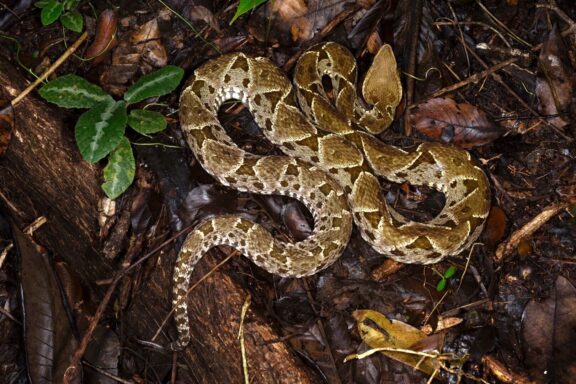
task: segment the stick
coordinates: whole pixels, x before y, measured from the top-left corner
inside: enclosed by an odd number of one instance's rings
[[[64,53],[61,57],[60,57],[38,78],[23,91],[14,99],[11,102],[12,107],[14,107],[35,88],[49,76],[71,55],[72,55],[88,36],[88,32],[86,30]]]
[[[510,255],[520,242],[522,240],[532,235],[533,234],[548,221],[555,216],[561,211],[576,203],[576,197],[572,197],[566,202],[550,205],[546,207],[536,216],[521,228],[513,232],[506,241],[505,241],[498,246],[495,255],[495,261],[500,264],[506,256]]]

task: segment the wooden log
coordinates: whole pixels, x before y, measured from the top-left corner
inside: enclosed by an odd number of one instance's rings
[[[112,268],[106,263],[99,262],[97,210],[98,199],[101,195],[99,183],[100,168],[82,160],[75,144],[72,125],[63,118],[67,115],[63,111],[51,106],[36,97],[31,96],[26,98],[14,108],[15,127],[9,147],[4,158],[0,159],[0,189],[2,202],[17,226],[23,228],[30,224],[40,216],[45,216],[48,221],[33,234],[37,242],[49,248],[51,252],[59,255],[67,262],[84,278],[103,278],[110,275]],[[0,58],[0,90],[2,99],[11,100],[25,88],[26,82],[14,68],[11,63]]]
[[[116,261],[106,259],[102,254],[102,241],[98,237],[98,202],[103,196],[100,189],[101,169],[82,160],[74,142],[73,125],[74,119],[66,119],[67,114],[43,101],[35,95],[30,95],[14,108],[16,127],[6,155],[0,161],[0,201],[18,227],[24,228],[40,216],[45,216],[48,221],[33,234],[36,241],[70,265],[97,296],[105,289],[94,282],[111,278],[120,267]],[[184,382],[207,383],[240,383],[244,382],[238,335],[241,308],[248,292],[230,278],[231,269],[227,267],[210,277],[190,295],[189,302],[193,340],[190,346],[179,354],[179,375]],[[259,311],[250,311],[244,326],[248,367],[252,380],[259,383],[302,383],[319,382],[317,376],[290,352],[289,348],[282,342],[268,342],[280,338]],[[134,291],[131,303],[123,315],[124,340],[150,339],[170,310],[172,270],[176,254],[174,247],[167,247],[160,255],[158,261],[151,260],[152,273]],[[11,100],[25,87],[26,82],[10,62],[0,57],[0,99]],[[158,362],[168,370],[172,356],[141,348],[138,353],[149,361]],[[216,263],[211,256],[203,259],[195,274],[196,278]],[[176,333],[171,319],[165,331],[173,339]],[[157,342],[167,344],[169,339],[164,335]]]

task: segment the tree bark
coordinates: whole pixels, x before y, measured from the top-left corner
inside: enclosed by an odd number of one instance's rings
[[[100,189],[101,169],[82,160],[73,139],[73,119],[65,119],[63,111],[50,105],[31,94],[15,107],[15,128],[9,148],[4,158],[0,159],[0,199],[7,213],[19,228],[24,228],[40,216],[46,216],[47,222],[34,233],[35,240],[70,265],[96,295],[101,295],[103,288],[94,283],[111,278],[120,267],[117,262],[104,258],[102,251],[102,241],[98,238],[99,228],[97,203],[103,196]],[[189,303],[193,340],[188,348],[179,354],[179,376],[183,382],[204,383],[240,383],[244,382],[238,334],[241,309],[248,292],[230,278],[232,270],[229,265],[215,273],[199,286],[189,297]],[[314,373],[295,357],[283,342],[271,342],[280,338],[260,312],[250,310],[244,322],[244,328],[248,369],[252,382],[265,383],[300,383],[319,382]],[[151,260],[147,266],[152,270],[142,283],[136,281],[131,303],[121,318],[127,339],[150,340],[170,310],[172,268],[175,262],[176,252],[173,246],[163,250],[157,260]],[[0,99],[11,100],[25,87],[26,82],[7,60],[0,57]],[[140,356],[146,356],[146,361],[160,361],[169,368],[170,355],[139,349]],[[217,262],[210,256],[203,259],[194,275],[196,280]],[[165,345],[176,336],[171,319],[158,342]]]
[[[75,145],[71,125],[63,119],[64,112],[48,105],[36,97],[28,96],[14,108],[14,117],[15,125],[10,144],[4,158],[0,159],[0,198],[13,221],[22,229],[41,216],[46,217],[47,223],[40,227],[34,234],[35,239],[67,262],[84,278],[100,279],[110,275],[112,270],[110,265],[98,261],[98,243],[97,202],[101,195],[98,183],[100,169],[82,160]],[[25,88],[26,82],[10,63],[0,58],[0,92],[3,100],[11,100]]]

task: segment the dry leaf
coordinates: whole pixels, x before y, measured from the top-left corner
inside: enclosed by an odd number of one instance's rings
[[[449,143],[465,148],[469,148],[486,144],[498,138],[503,134],[503,130],[492,122],[484,112],[478,108],[470,104],[464,103],[456,103],[453,99],[447,98],[434,98],[423,103],[412,109],[410,113],[410,123],[417,131],[438,141]]]
[[[536,93],[540,102],[540,110],[543,114],[552,116],[559,115],[559,116],[547,119],[550,123],[559,128],[563,128],[571,122],[567,114],[572,101],[574,84],[574,69],[570,68],[566,54],[567,49],[555,26],[550,33],[548,40],[545,42],[539,56],[539,75],[536,81]]]
[[[353,315],[357,322],[359,332],[364,342],[371,348],[375,349],[377,348],[412,349],[416,345],[426,344],[425,340],[429,337],[423,332],[418,329],[400,321],[389,319],[379,312],[368,310],[356,310]],[[415,354],[411,354],[400,352],[382,351],[383,354],[393,359],[420,370],[428,375],[432,375],[436,370],[436,363],[432,359]]]
[[[484,242],[488,247],[493,248],[503,239],[506,233],[508,226],[508,222],[507,217],[505,213],[501,208],[496,206],[492,206],[489,213],[482,236],[483,236]]]
[[[290,0],[288,1],[277,1],[270,3],[271,13],[276,15],[280,22],[278,25],[279,28],[289,26],[293,42],[294,41],[305,41],[311,37],[312,29],[311,20],[305,16],[309,13],[306,3],[302,0]]]
[[[87,49],[84,56],[88,60],[94,59],[91,65],[96,65],[104,58],[103,54],[110,49],[117,45],[116,33],[117,29],[117,18],[115,12],[112,10],[105,10],[100,15],[98,19],[94,41],[92,43]]]
[[[524,310],[522,322],[522,335],[524,340],[525,358],[525,364],[529,371],[537,382],[573,383],[576,375],[576,289],[566,278],[559,276],[556,281],[555,288],[548,299],[542,302],[530,301]]]
[[[132,82],[138,73],[144,74],[150,72],[155,68],[160,68],[166,66],[167,62],[167,53],[160,39],[160,31],[158,25],[157,19],[152,19],[140,27],[129,35],[122,36],[119,46],[114,51],[112,57],[112,65],[105,70],[100,78],[101,85],[109,92],[116,96],[121,96],[127,88],[128,84]]]
[[[219,22],[214,15],[214,13],[204,6],[200,5],[194,5],[190,10],[190,19],[193,21],[202,21],[206,22],[209,26],[217,32],[220,32]]]

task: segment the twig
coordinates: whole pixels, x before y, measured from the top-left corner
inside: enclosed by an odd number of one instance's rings
[[[575,29],[576,27],[576,22],[569,17],[557,4],[556,0],[549,0],[549,4],[537,4],[536,7],[539,8],[546,8],[552,10],[565,22],[569,25],[571,29]]]
[[[45,216],[41,216],[37,218],[31,223],[24,228],[23,232],[29,236],[32,237],[35,231],[37,230],[46,223],[47,223],[47,219]]]
[[[79,345],[75,351],[72,359],[64,374],[64,383],[67,384],[74,382],[78,376],[78,370],[79,364],[90,341],[100,319],[104,313],[111,298],[120,279],[116,277],[109,286],[104,297],[100,303],[94,316],[91,320],[89,325]]]
[[[246,355],[245,341],[244,334],[244,322],[246,315],[251,303],[251,296],[247,294],[247,296],[241,310],[241,314],[239,330],[238,338],[240,341],[240,345],[242,360],[242,364],[244,379],[244,384],[250,384],[250,381],[248,369],[248,365]]]
[[[17,319],[7,310],[3,309],[5,308],[0,307],[0,313],[4,315],[8,318],[10,319],[20,326],[24,325]],[[11,243],[10,245],[12,245]]]
[[[572,197],[566,202],[550,205],[546,207],[537,215],[521,228],[515,231],[509,236],[507,240],[500,244],[497,248],[495,255],[495,260],[497,263],[501,263],[505,257],[511,254],[517,247],[521,240],[525,239],[533,234],[548,221],[555,216],[561,211],[576,203],[576,197]]]
[[[423,0],[417,0],[414,5],[414,10],[412,14],[410,25],[409,58],[404,71],[411,74],[416,74],[417,50],[418,40],[422,16]],[[412,104],[414,96],[415,79],[411,76],[407,76],[406,83],[406,105]],[[407,107],[404,112],[403,121],[404,119],[404,133],[407,137],[411,135],[412,128],[409,117],[409,110]]]
[[[448,21],[441,21],[432,23],[435,27],[446,26],[472,25],[482,26],[489,29],[497,35],[509,49],[511,45],[502,34],[502,33],[492,26],[482,22],[474,21],[455,21],[447,18]]]
[[[518,374],[509,370],[504,364],[492,356],[488,355],[482,358],[482,361],[486,368],[495,375],[497,379],[504,383],[517,384],[533,384],[535,383],[523,375]]]
[[[178,368],[177,362],[178,358],[178,354],[175,350],[172,354],[172,361],[171,378],[170,382],[171,384],[175,384],[176,383]]]
[[[71,383],[76,377],[78,373],[78,367],[86,349],[91,339],[92,335],[105,311],[110,300],[111,299],[116,287],[123,277],[133,270],[139,265],[173,241],[182,234],[190,230],[194,226],[189,226],[176,234],[171,238],[164,242],[144,256],[129,266],[117,272],[98,307],[79,345],[75,351],[72,360],[67,368],[63,379],[64,383]]]
[[[481,9],[487,14],[489,18],[501,28],[505,31],[515,40],[522,44],[528,46],[526,47],[531,47],[532,45],[515,34],[503,23],[497,18],[485,7],[481,1],[477,0],[476,1],[476,2]]]
[[[223,54],[220,50],[213,42],[208,40],[202,36],[198,30],[193,26],[191,22],[179,13],[174,10],[163,1],[161,0],[156,0],[165,7],[173,14],[177,17],[183,22],[193,31],[195,35],[192,37],[201,39],[206,45],[208,45],[214,49],[218,54]]]
[[[474,83],[499,70],[513,63],[519,59],[517,58],[512,58],[497,64],[490,68],[486,69],[471,76],[459,82],[446,87],[441,89],[426,97],[421,101],[417,104],[412,104],[408,106],[408,110],[409,109],[413,108],[424,101],[429,99],[439,97],[448,93],[452,92],[469,84]]]
[[[34,89],[57,69],[69,56],[73,54],[84,41],[88,36],[88,32],[86,31],[65,51],[63,55],[56,60],[46,71],[31,84],[15,98],[11,102],[12,107],[14,107],[25,97]]]
[[[82,361],[83,365],[88,367],[94,370],[100,374],[115,381],[119,383],[126,384],[132,384],[135,382],[131,381],[125,380],[117,376],[111,374],[105,370],[86,361]]]
[[[2,250],[0,253],[0,269],[1,269],[7,256],[9,252],[13,247],[13,243],[11,242],[9,242]]]
[[[439,90],[432,94],[426,97],[417,104],[412,104],[408,105],[408,109],[411,109],[415,107],[420,103],[432,98],[441,96],[448,93],[452,92],[469,84],[476,82],[485,77],[503,68],[520,60],[520,57],[515,57],[499,63],[481,72],[475,74],[466,79]],[[562,36],[566,36],[572,33],[576,32],[576,23],[560,33]],[[530,48],[530,51],[535,52],[539,50],[543,47],[543,42]]]
[[[555,131],[567,141],[572,141],[573,139],[565,134],[559,129],[552,124],[551,124],[544,118],[540,117],[540,114],[536,111],[521,98],[507,83],[503,81],[501,77],[497,73],[492,73],[491,75],[493,79],[503,86],[507,91],[510,94],[527,110],[531,113],[541,122]],[[488,66],[476,52],[467,44],[464,41],[463,43],[466,49],[486,70]]]

